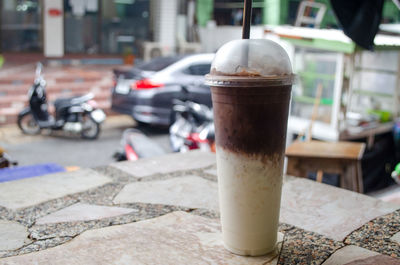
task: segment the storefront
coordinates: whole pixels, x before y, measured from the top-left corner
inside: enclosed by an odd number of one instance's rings
[[[1,28],[1,52],[41,52],[43,49],[43,43],[42,10],[41,0],[24,1],[14,0],[4,0],[0,2]]]
[[[65,53],[106,53],[108,54],[132,52],[135,47],[136,42],[142,41],[150,39],[149,20],[149,0],[99,0],[84,1],[80,0],[64,0],[64,19]]]
[[[53,49],[59,53],[74,54],[113,54],[134,53],[137,48],[137,43],[151,39],[150,20],[150,0],[5,0],[0,2],[1,28],[1,52],[46,52],[46,42],[48,48]]]

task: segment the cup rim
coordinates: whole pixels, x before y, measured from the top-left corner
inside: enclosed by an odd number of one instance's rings
[[[273,75],[265,77],[261,76],[240,76],[230,75],[232,76],[224,75],[215,75],[207,74],[205,77],[205,84],[211,86],[228,87],[226,86],[239,87],[266,87],[275,86],[290,85],[294,84],[295,79],[296,75],[292,74],[288,75]]]

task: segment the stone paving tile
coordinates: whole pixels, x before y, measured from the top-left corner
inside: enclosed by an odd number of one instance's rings
[[[12,222],[3,220],[0,220],[0,251],[5,251],[18,249],[27,244],[31,242],[28,238],[28,232],[26,227],[16,222]]]
[[[13,210],[31,206],[53,199],[59,198],[71,194],[80,192],[94,188],[105,184],[111,182],[111,179],[105,176],[101,175],[95,171],[90,169],[82,169],[82,170],[52,174],[26,179],[8,182],[0,183],[0,205]]]
[[[391,237],[391,240],[396,242],[400,244],[400,232],[397,233]]]
[[[218,190],[217,183],[197,176],[182,176],[184,177],[173,178],[165,180],[134,182],[125,186],[114,200],[114,204],[129,203],[143,203],[162,204],[180,206],[191,208],[204,208],[214,210],[218,210]]]
[[[18,210],[11,210],[0,206],[0,216],[8,220],[18,220],[20,223],[30,227],[34,224],[37,219],[55,212],[79,202],[89,204],[99,205],[114,206],[112,202],[113,199],[128,182],[122,183],[118,183],[112,182],[92,189],[81,192],[68,195]]]
[[[166,174],[178,171],[191,170],[203,168],[216,164],[216,159],[215,154],[207,152],[197,151],[190,151],[192,152],[182,153],[170,154],[154,158],[143,159],[134,162],[130,161],[118,162],[109,165],[121,170],[135,177],[140,178],[156,174]]]
[[[128,214],[96,220],[71,222],[57,223],[38,225],[34,225],[33,227],[29,228],[30,238],[34,240],[42,240],[54,238],[70,237],[74,237],[82,233],[87,230],[101,228],[116,225],[126,224],[153,218],[157,217],[176,211],[180,211],[187,210],[187,208],[161,205],[141,204],[132,204],[130,205],[135,211]]]
[[[324,262],[323,265],[400,265],[400,260],[384,255],[362,248],[353,245],[349,245],[337,251]]]
[[[113,207],[94,205],[86,204],[82,203],[78,203],[60,210],[43,217],[39,218],[36,222],[36,224],[41,224],[58,223],[65,222],[84,221],[100,219],[110,217],[126,214],[139,211],[135,209],[131,209],[118,207]]]
[[[217,169],[216,168],[212,168],[212,169],[205,170],[204,172],[208,174],[213,175],[216,177],[217,177]]]
[[[189,211],[193,214],[209,218],[217,218],[217,214],[212,211],[208,211],[204,209],[198,209],[191,212],[188,208],[164,205],[143,204],[127,204],[123,206],[137,210],[139,210],[128,214],[97,220],[75,222],[57,223],[38,225],[34,225],[28,229],[29,237],[33,242],[25,247],[12,251],[0,251],[0,258],[20,255],[36,251],[42,250],[62,244],[68,241],[82,233],[88,230],[101,228],[118,225],[121,225],[153,218],[157,217],[176,211]]]
[[[101,166],[93,168],[92,169],[100,173],[101,174],[106,176],[110,178],[115,182],[121,183],[125,183],[133,181],[137,181],[138,179],[125,172],[114,167],[110,166],[106,165],[108,166]]]
[[[30,244],[26,245],[26,246],[19,249],[13,251],[3,252],[3,254],[0,250],[0,258],[2,258],[12,256],[21,255],[37,251],[39,251],[59,245],[69,241],[73,238],[71,237],[60,237],[62,238],[56,237],[58,238],[54,238],[37,241],[34,241]]]
[[[277,264],[277,253],[260,257],[244,257],[232,254],[224,249],[220,236],[220,226],[218,221],[181,212],[175,212],[161,217],[125,225],[116,226],[88,231],[80,235],[69,242],[59,246],[41,251],[28,254],[0,259],[0,264],[50,264],[55,261],[59,264],[69,264],[73,265],[80,264],[186,264],[244,264],[248,265],[255,264]]]
[[[350,234],[344,241],[344,243],[358,246],[376,252],[394,257],[400,258],[400,243],[393,240],[391,238],[400,232],[400,210],[397,211],[374,219],[368,222]]]
[[[288,224],[280,223],[279,230],[283,232],[285,236],[284,239],[284,243],[280,255],[278,264],[287,265],[318,265],[325,261],[328,257],[336,251],[344,246],[344,242],[339,242],[325,237],[319,234],[289,225]]]
[[[391,194],[384,197],[379,198],[383,201],[393,203],[399,205],[400,208],[400,193],[396,193],[398,194]]]
[[[389,256],[383,255],[377,255],[375,256],[363,259],[358,259],[349,263],[344,264],[346,265],[400,265],[400,261],[396,259]]]
[[[375,218],[392,212],[400,207],[394,204],[386,203],[368,196],[356,193],[324,184],[318,183],[314,181],[292,177],[289,177],[283,186],[280,218],[280,222],[291,224],[309,231],[313,231],[338,241],[342,241],[349,234],[363,225],[367,222]]]

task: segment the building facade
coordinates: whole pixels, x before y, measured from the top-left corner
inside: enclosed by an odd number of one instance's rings
[[[174,46],[174,41],[171,37],[175,36],[174,31],[178,8],[178,0],[49,0],[2,0],[0,4],[1,44],[1,52],[34,52],[43,53],[47,56],[54,57],[59,57],[65,54],[114,54],[135,53],[139,43],[146,41],[158,41],[164,43],[168,46]]]
[[[138,55],[143,52],[138,50],[147,42],[157,43],[163,54],[173,53],[179,45],[179,41],[190,42],[208,41],[199,39],[199,34],[195,34],[197,26],[205,28],[210,24],[214,26],[240,26],[242,18],[243,0],[1,0],[0,5],[0,52],[33,52],[42,53],[50,57],[60,57],[66,54],[133,54]],[[296,18],[298,6],[301,0],[253,0],[252,25],[275,24],[293,24]],[[386,0],[384,8],[384,22],[400,22],[400,13],[391,0]],[[320,27],[338,27],[335,17],[329,6],[330,0],[317,0],[327,5],[328,8]]]

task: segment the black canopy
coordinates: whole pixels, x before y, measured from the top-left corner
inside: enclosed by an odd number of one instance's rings
[[[337,18],[343,29],[343,32],[357,44],[366,49],[373,50],[374,39],[379,29],[380,22],[381,22],[384,0],[331,0],[331,4]]]

